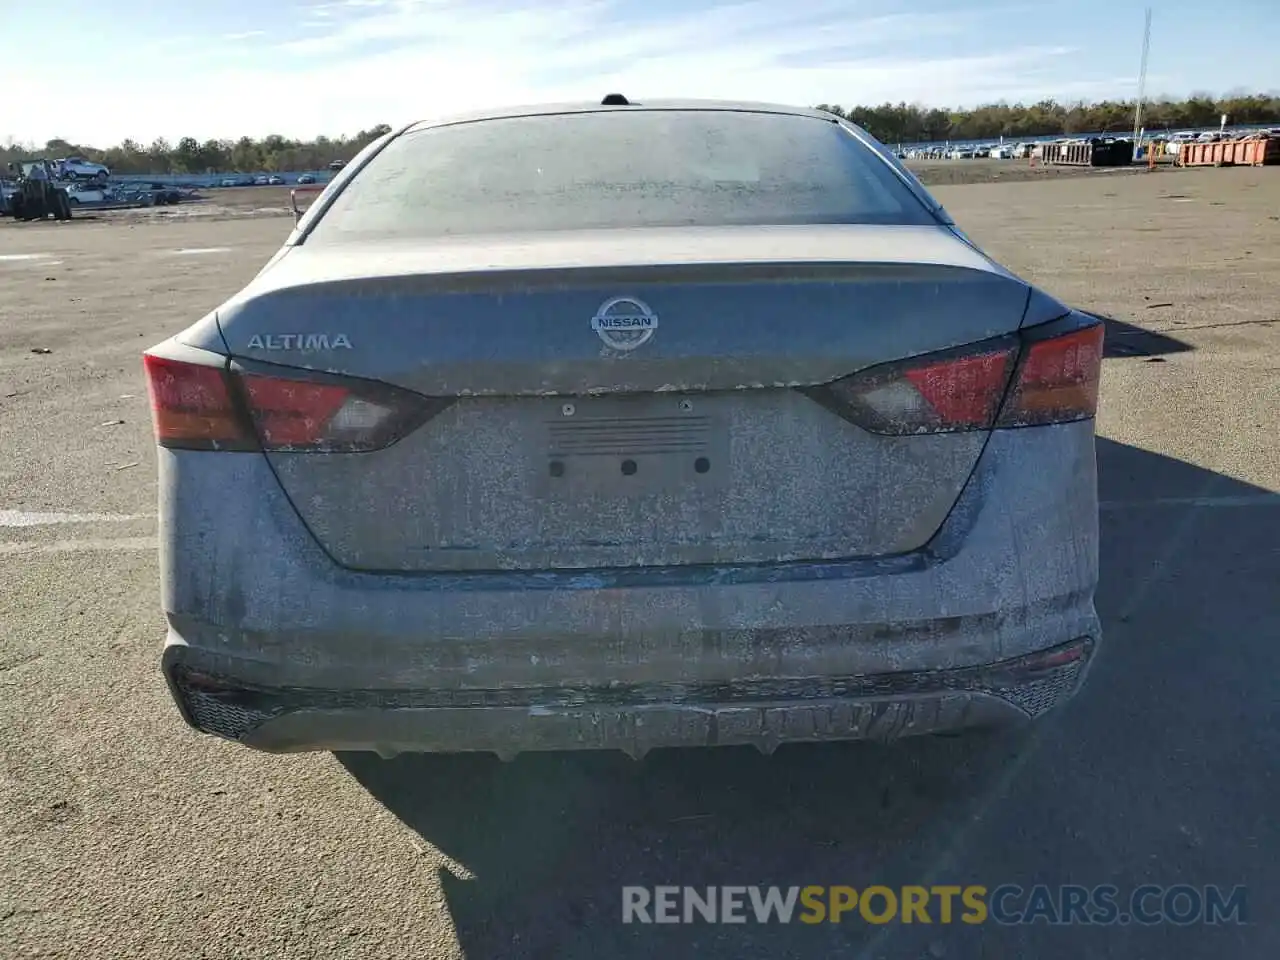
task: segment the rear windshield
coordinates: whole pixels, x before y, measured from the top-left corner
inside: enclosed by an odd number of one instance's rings
[[[635,110],[501,118],[422,129],[397,137],[348,183],[310,232],[308,243],[357,239],[429,238],[496,233],[639,227],[854,223],[881,224],[929,224],[937,221],[876,155],[835,123],[810,117],[756,112],[693,110]]]

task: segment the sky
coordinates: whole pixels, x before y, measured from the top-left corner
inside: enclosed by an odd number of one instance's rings
[[[604,0],[182,0],[170,7],[147,0],[119,0],[77,5],[70,18],[54,16],[46,5],[0,0],[0,36],[28,35],[22,43],[5,43],[0,58],[0,140],[43,143],[53,137],[99,146],[155,139],[338,135],[484,107],[566,100],[594,100],[614,90],[634,99],[673,97],[762,100],[803,105],[914,102],[935,106],[968,106],[1004,100],[1133,98],[1136,92],[1145,4],[1154,10],[1147,94],[1280,92],[1280,0],[1039,0]]]

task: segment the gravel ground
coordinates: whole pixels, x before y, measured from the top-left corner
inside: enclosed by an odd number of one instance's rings
[[[1099,168],[1064,166],[1047,166],[1037,161],[1033,164],[1025,160],[1004,160],[975,159],[971,160],[914,160],[905,162],[928,187],[989,183],[1001,183],[1086,178],[1092,179],[1120,177],[1148,172],[1142,165],[1123,168]],[[1173,168],[1161,167],[1155,172],[1160,173]]]
[[[156,669],[161,634],[154,546],[155,463],[138,351],[202,315],[254,274],[287,233],[288,220],[235,213],[268,206],[269,188],[224,193],[218,216],[106,216],[59,225],[0,224],[0,727],[0,957],[151,958],[231,957],[728,958],[1268,958],[1280,955],[1280,926],[1266,902],[1280,887],[1276,798],[1280,793],[1280,740],[1275,690],[1280,638],[1280,423],[1280,171],[1227,169],[1136,175],[1077,172],[936,189],[966,231],[1004,262],[1066,300],[1113,318],[1100,415],[1104,652],[1083,695],[1027,740],[943,739],[898,744],[784,748],[768,759],[749,751],[657,752],[640,764],[614,756],[525,756],[508,765],[478,758],[264,757],[190,732],[178,719]],[[983,925],[625,926],[618,922],[621,884],[985,884],[1247,884],[1252,923],[1240,927]],[[38,511],[81,515],[50,524]]]

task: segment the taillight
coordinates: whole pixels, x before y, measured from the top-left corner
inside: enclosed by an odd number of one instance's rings
[[[325,376],[285,377],[243,372],[149,355],[143,356],[151,395],[157,443],[166,447],[209,450],[254,450],[310,452],[369,452],[387,447],[448,405],[449,401],[433,399],[370,381]]]
[[[1007,338],[971,352],[936,354],[902,362],[883,365],[804,392],[834,412],[872,432],[889,435],[906,435],[989,428],[997,415],[1016,356],[1017,342]]]
[[[851,376],[802,391],[846,419],[874,433],[899,436],[1066,422],[1095,416],[1103,341],[1102,324],[1095,324],[1058,335],[1022,341],[1012,336],[957,350],[947,351],[874,367]]]
[[[146,353],[143,358],[157,442],[162,446],[187,449],[218,450],[255,450],[257,445],[237,409],[223,368],[179,361]]]
[[[1003,406],[996,427],[1010,427],[1063,422],[1090,418],[1096,415],[1104,337],[1103,325],[1098,323],[1066,334],[1030,342],[1024,349],[1013,388]]]

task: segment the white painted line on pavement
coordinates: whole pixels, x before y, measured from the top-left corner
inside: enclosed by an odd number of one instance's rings
[[[16,510],[0,510],[0,527],[22,527],[82,523],[101,523],[128,522],[145,519],[153,519],[155,515],[86,514],[51,512],[39,512]]]
[[[230,247],[211,247],[209,248],[184,248],[171,251],[175,255],[196,255],[226,253],[232,252]]]
[[[51,259],[53,255],[42,253],[33,253],[31,254],[12,254],[0,255],[0,262],[15,262],[45,260]]]
[[[35,541],[0,542],[0,557],[10,555],[64,553],[75,552],[116,552],[158,550],[158,540],[154,537],[136,537],[134,538],[73,540],[45,542]]]

